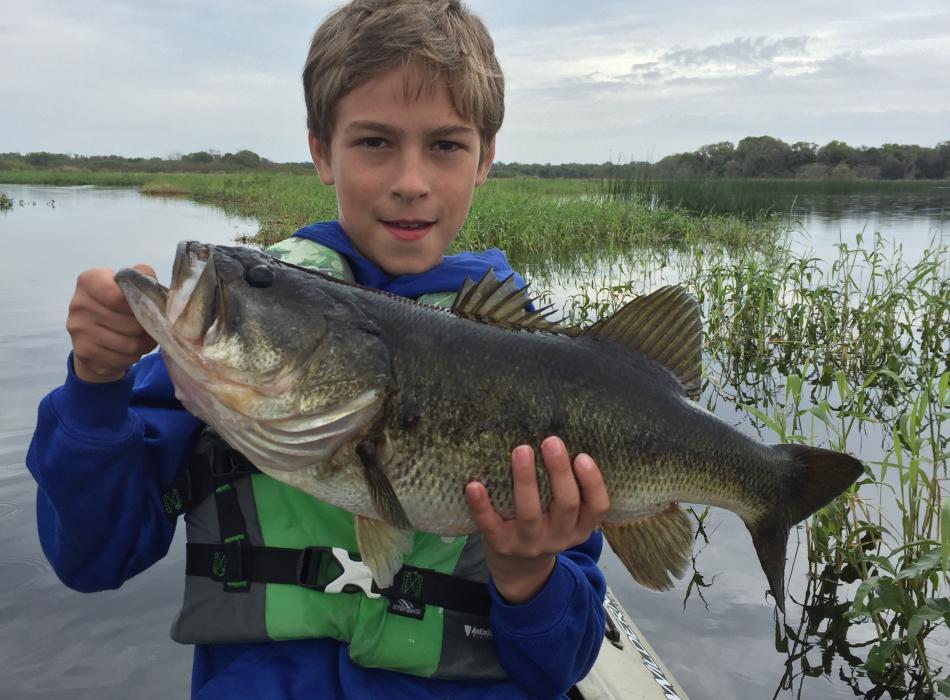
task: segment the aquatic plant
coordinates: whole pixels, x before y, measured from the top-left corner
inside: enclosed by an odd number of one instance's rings
[[[702,301],[704,312],[706,403],[712,410],[721,399],[741,404],[749,414],[750,428],[778,441],[816,444],[859,455],[866,453],[867,474],[846,495],[811,519],[804,530],[808,580],[799,623],[776,618],[776,649],[788,655],[787,669],[775,692],[797,689],[800,697],[804,678],[830,673],[836,665],[842,680],[869,697],[932,697],[937,691],[950,696],[947,660],[939,654],[950,638],[950,500],[946,492],[950,469],[950,246],[936,238],[913,264],[904,260],[902,249],[875,235],[868,244],[859,236],[855,246],[839,243],[837,259],[823,263],[812,257],[792,254],[789,244],[756,253],[712,256],[695,251],[672,258],[678,278]],[[644,281],[605,284],[592,278],[567,300],[566,315],[581,321],[603,316],[644,290]],[[656,252],[643,254],[643,268],[660,266]]]

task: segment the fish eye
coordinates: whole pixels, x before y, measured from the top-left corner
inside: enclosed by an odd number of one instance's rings
[[[264,264],[260,264],[247,269],[245,273],[245,279],[249,285],[255,288],[268,288],[275,282],[275,272],[271,266]]]

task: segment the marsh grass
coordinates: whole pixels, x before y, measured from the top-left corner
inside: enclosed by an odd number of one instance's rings
[[[596,251],[623,253],[634,247],[653,246],[682,248],[701,244],[735,249],[749,247],[761,249],[771,245],[778,235],[779,222],[768,219],[752,221],[733,215],[693,216],[685,210],[662,207],[649,208],[638,202],[609,201],[588,196],[588,182],[575,180],[512,179],[489,180],[476,192],[470,216],[453,246],[453,251],[497,247],[504,249],[515,264],[573,260]],[[265,246],[292,235],[297,228],[317,220],[335,218],[337,213],[334,189],[322,186],[316,176],[267,173],[222,175],[106,173],[43,171],[0,172],[0,181],[35,184],[93,184],[107,186],[134,186],[148,194],[184,194],[198,201],[218,205],[229,213],[253,217],[261,223],[257,234],[244,242]]]
[[[188,196],[191,191],[175,183],[169,182],[146,182],[138,188],[140,193],[147,196],[166,197],[175,197]]]
[[[733,214],[752,219],[774,215],[794,215],[796,204],[801,198],[830,197],[855,197],[909,195],[921,195],[930,198],[937,190],[946,189],[947,183],[939,181],[798,180],[784,179],[743,179],[703,178],[672,180],[656,180],[642,174],[604,178],[594,183],[590,190],[592,196],[615,201],[639,201],[651,206],[664,206],[683,209],[693,214]]]
[[[770,441],[803,442],[860,455],[870,450],[881,458],[864,460],[868,471],[845,495],[813,517],[805,528],[809,582],[799,622],[776,619],[776,648],[787,655],[787,672],[776,691],[801,689],[805,678],[831,674],[837,664],[840,678],[867,697],[927,698],[938,692],[950,696],[944,648],[950,641],[950,499],[947,495],[950,458],[950,246],[936,238],[915,262],[905,261],[902,249],[875,235],[869,242],[859,237],[855,246],[839,243],[837,259],[826,261],[794,255],[787,244],[759,253],[712,257],[708,253],[680,256],[677,274],[702,303],[704,311],[706,402],[711,410],[722,399],[745,407],[753,427]],[[582,322],[608,314],[641,291],[642,281],[583,288],[568,300],[567,317]]]
[[[0,191],[0,211],[7,211],[13,208],[13,200],[4,192]]]

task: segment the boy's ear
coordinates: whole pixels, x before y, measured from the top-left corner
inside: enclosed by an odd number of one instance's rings
[[[494,159],[495,149],[495,137],[492,137],[484,156],[479,164],[478,170],[476,174],[475,185],[477,187],[483,183],[487,177]]]
[[[322,144],[318,137],[316,137],[312,131],[308,130],[308,143],[313,163],[323,185],[333,185],[334,183],[330,160],[329,147]]]

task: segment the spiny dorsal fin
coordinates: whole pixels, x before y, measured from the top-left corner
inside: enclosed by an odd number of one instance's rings
[[[554,312],[553,306],[549,305],[534,311],[524,308],[534,301],[527,293],[527,286],[518,289],[513,274],[500,281],[495,276],[492,270],[488,270],[477,284],[466,278],[451,309],[452,313],[467,319],[481,321],[502,327],[555,332],[567,332],[564,328],[547,318]]]
[[[584,331],[584,335],[624,343],[647,355],[671,370],[683,385],[687,395],[692,399],[698,399],[701,391],[702,327],[699,303],[680,286],[666,286],[650,294],[631,301],[610,317],[597,322]]]

